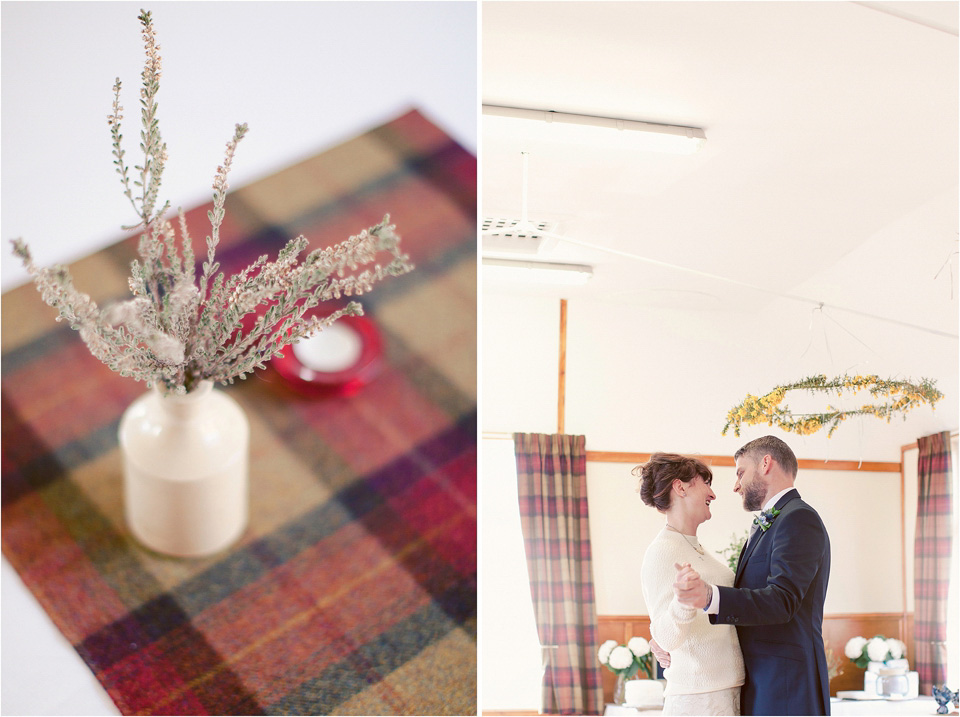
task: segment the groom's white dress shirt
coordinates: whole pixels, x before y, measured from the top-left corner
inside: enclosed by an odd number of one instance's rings
[[[705,609],[706,614],[718,614],[720,603],[720,591],[715,588],[717,587],[711,584],[712,593],[712,597],[711,601]],[[772,509],[776,504],[779,499],[789,491],[794,489],[794,485],[779,492],[768,500],[761,510],[766,511]]]

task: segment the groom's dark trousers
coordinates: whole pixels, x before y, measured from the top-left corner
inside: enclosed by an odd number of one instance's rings
[[[793,489],[780,498],[775,507],[781,510],[765,533],[758,529],[741,552],[733,588],[719,587],[719,614],[710,616],[711,623],[736,625],[746,670],[746,680],[741,692],[741,714],[746,715],[830,715],[828,671],[822,635],[823,606],[830,572],[830,547],[828,535],[818,513],[802,500],[797,490]]]

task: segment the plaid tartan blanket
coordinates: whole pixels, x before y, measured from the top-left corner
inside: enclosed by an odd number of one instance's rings
[[[251,423],[251,522],[240,542],[225,553],[199,560],[168,559],[134,543],[124,522],[117,429],[122,412],[146,387],[114,374],[89,354],[75,332],[59,323],[31,284],[4,294],[2,305],[2,546],[4,554],[124,714],[476,714],[476,159],[414,110],[380,127],[228,195],[218,259],[230,274],[302,232],[314,247],[332,244],[375,224],[388,211],[417,269],[385,283],[361,300],[383,336],[384,365],[378,378],[353,395],[309,400],[285,389],[271,368],[226,389],[244,408]],[[127,296],[126,279],[138,238],[131,237],[71,265],[77,286],[101,303]],[[203,242],[208,205],[187,214],[193,237]]]

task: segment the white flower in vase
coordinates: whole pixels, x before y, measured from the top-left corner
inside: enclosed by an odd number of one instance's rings
[[[627,647],[621,646],[617,646],[610,652],[608,663],[609,667],[615,670],[624,670],[630,667],[634,660],[634,655]]]
[[[904,655],[905,649],[905,645],[899,640],[894,638],[890,638],[886,640],[887,649],[890,655],[890,659],[897,660],[901,659]]]
[[[884,662],[887,658],[889,649],[887,640],[882,637],[875,637],[867,642],[867,654],[870,660],[876,662]]]
[[[598,658],[601,664],[608,665],[610,655],[612,651],[618,644],[615,640],[606,640],[600,647],[598,651]]]
[[[637,657],[639,658],[651,652],[651,649],[648,641],[644,638],[640,636],[635,636],[630,639],[627,644],[628,649]]]
[[[858,659],[862,654],[864,647],[867,643],[867,640],[860,636],[849,639],[845,646],[844,651],[846,657],[852,660]]]

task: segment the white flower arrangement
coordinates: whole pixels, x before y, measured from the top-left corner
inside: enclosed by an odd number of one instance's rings
[[[862,655],[864,648],[867,644],[867,640],[860,636],[849,639],[845,646],[844,650],[845,656],[852,660],[856,660]]]
[[[868,640],[866,647],[867,654],[871,661],[882,662],[887,659],[889,651],[886,638],[882,637],[876,637]]]
[[[65,321],[78,332],[93,355],[114,371],[170,393],[185,394],[206,380],[227,384],[260,368],[286,346],[315,334],[343,315],[362,315],[362,306],[354,301],[322,318],[309,313],[321,302],[364,294],[382,279],[407,273],[412,267],[387,216],[378,224],[335,246],[310,252],[300,260],[308,241],[302,236],[288,242],[272,263],[265,254],[241,272],[226,278],[215,258],[228,186],[227,179],[237,145],[247,132],[247,124],[237,124],[213,183],[213,209],[207,213],[212,228],[206,239],[207,253],[198,282],[193,248],[184,213],[179,211],[179,242],[174,224],[165,217],[169,202],[157,208],[161,177],[168,155],[159,130],[156,99],[161,73],[161,58],[150,11],[142,11],[139,16],[146,53],[140,97],[142,163],[130,171],[121,142],[120,79],[114,85],[113,111],[108,117],[116,167],[124,192],[140,219],[126,230],[142,228],[138,252],[141,258],[132,262],[129,286],[134,298],[101,310],[89,295],[76,290],[66,266],[37,267],[24,240],[12,240],[13,250],[33,278],[45,302],[59,311],[56,321]],[[388,260],[385,264],[376,263],[381,255]]]
[[[648,641],[644,638],[640,636],[635,636],[630,639],[627,644],[628,649],[638,658],[643,657],[651,652],[651,649]]]
[[[653,655],[649,643],[645,638],[637,636],[630,639],[626,645],[620,645],[614,640],[608,640],[602,643],[598,651],[598,660],[614,673],[627,679],[633,678],[641,669],[649,679],[653,679]]]
[[[617,646],[617,642],[614,640],[606,640],[600,647],[598,651],[598,658],[601,663],[605,665],[608,663],[611,652]]]
[[[906,657],[906,644],[895,638],[886,638],[880,634],[868,640],[860,635],[849,639],[844,648],[844,653],[857,667],[866,668],[870,662],[885,662],[889,660],[897,660]]]
[[[609,667],[615,671],[622,671],[631,667],[634,662],[634,654],[626,647],[621,645],[616,647],[611,651],[608,662]]]

